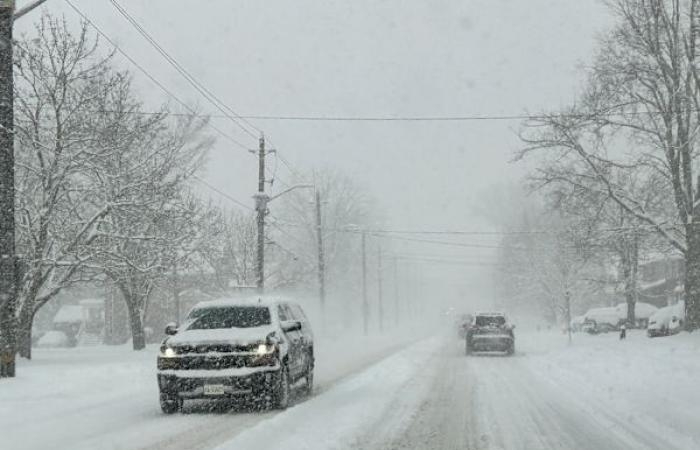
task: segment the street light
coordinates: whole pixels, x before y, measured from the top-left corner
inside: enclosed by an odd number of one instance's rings
[[[265,217],[268,213],[268,204],[279,197],[296,189],[305,188],[314,188],[313,184],[297,184],[271,197],[267,195],[264,191],[257,192],[253,197],[255,200],[255,209],[257,213],[257,227],[258,231],[257,242],[257,265],[256,269],[257,275],[257,289],[261,295],[264,289],[264,235]]]

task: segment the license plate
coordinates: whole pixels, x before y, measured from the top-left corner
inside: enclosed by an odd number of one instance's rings
[[[204,385],[204,394],[207,395],[223,395],[224,393],[224,385]]]

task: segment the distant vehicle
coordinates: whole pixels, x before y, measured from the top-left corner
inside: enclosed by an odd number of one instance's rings
[[[462,314],[457,321],[456,325],[459,339],[465,339],[469,328],[473,319],[472,314]]]
[[[165,333],[170,336],[164,340],[157,359],[161,409],[166,413],[174,413],[181,409],[185,399],[204,399],[237,398],[251,395],[263,401],[268,406],[283,409],[288,406],[292,385],[303,380],[302,389],[309,395],[313,389],[314,355],[314,341],[309,322],[300,306],[284,300],[257,298],[242,301],[227,299],[199,303],[191,310],[183,326],[167,325]]]
[[[685,316],[685,305],[683,301],[676,304],[661,308],[653,315],[649,319],[649,323],[647,329],[647,336],[652,337],[667,336],[678,333],[682,329]]]
[[[510,325],[503,313],[493,312],[495,313],[479,313],[475,315],[466,335],[466,354],[469,355],[474,352],[483,351],[497,351],[504,352],[510,355],[514,354],[514,325]]]

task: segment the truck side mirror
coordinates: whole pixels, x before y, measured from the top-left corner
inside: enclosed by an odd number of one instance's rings
[[[165,334],[171,336],[176,334],[178,330],[178,326],[176,322],[171,322],[166,325],[165,330]]]

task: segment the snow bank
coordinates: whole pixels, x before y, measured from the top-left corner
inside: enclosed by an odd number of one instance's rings
[[[622,420],[641,433],[650,433],[666,443],[666,447],[683,449],[700,448],[700,429],[697,425],[700,414],[700,390],[697,386],[697,377],[700,372],[700,334],[683,333],[670,337],[655,339],[646,338],[644,330],[630,330],[626,340],[621,341],[613,334],[592,336],[584,334],[576,335],[572,346],[566,345],[566,339],[560,335],[532,333],[522,336],[520,346],[526,357],[522,359],[526,367],[561,393],[563,401],[574,401],[587,411],[598,411],[602,406],[607,413]]]
[[[425,364],[425,357],[435,353],[440,347],[438,339],[433,338],[405,349],[326,391],[323,395],[317,396],[251,428],[217,449],[224,450],[293,449],[298,450],[325,450],[355,448],[354,442],[380,423],[390,412],[396,398],[407,392],[417,405],[424,395],[407,387],[417,372],[423,369],[430,370],[430,366]]]

